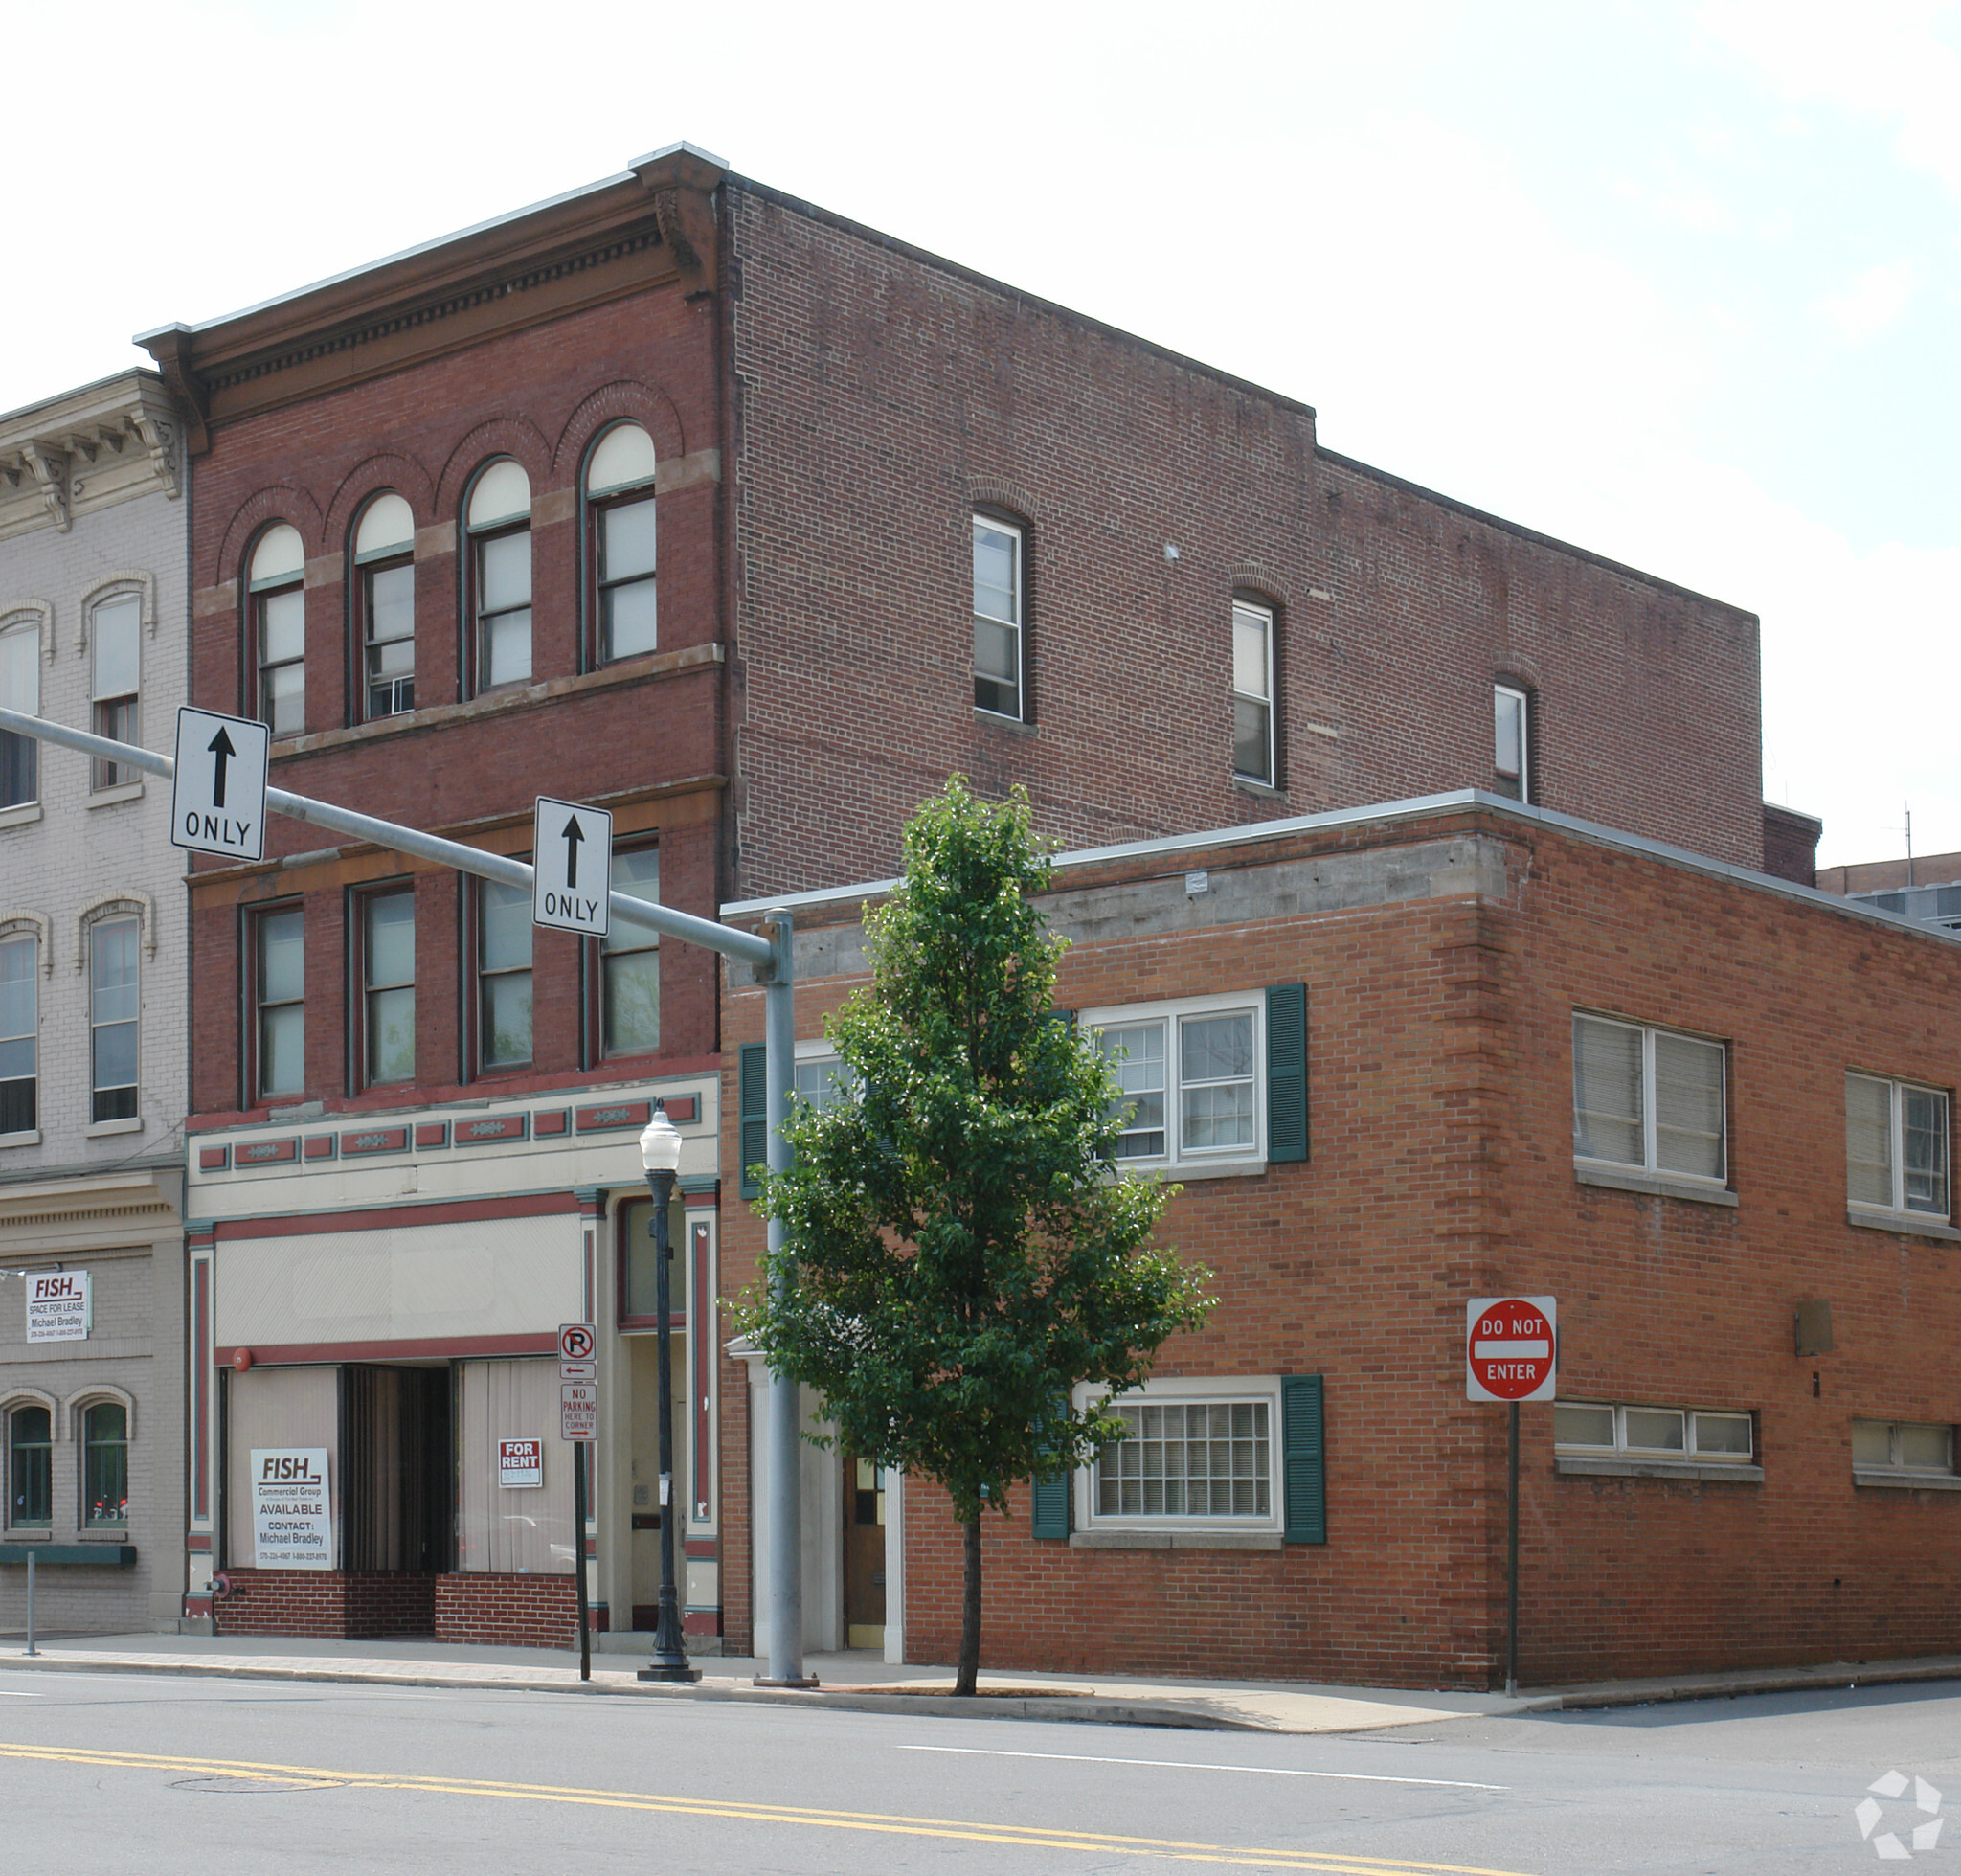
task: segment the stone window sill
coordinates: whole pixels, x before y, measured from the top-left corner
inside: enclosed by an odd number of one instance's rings
[[[1235,773],[1233,777],[1234,787],[1240,791],[1266,801],[1285,802],[1289,798],[1285,790],[1275,785]]]
[[[1872,1487],[1904,1490],[1929,1490],[1939,1492],[1961,1492],[1961,1477],[1950,1474],[1919,1474],[1904,1471],[1854,1468],[1853,1479],[1856,1487]]]
[[[85,1137],[91,1139],[142,1131],[144,1120],[138,1116],[93,1123],[87,1127]]]
[[[26,1130],[0,1135],[0,1149],[37,1145],[41,1143],[41,1133],[37,1130]]]
[[[1199,1180],[1264,1175],[1269,1169],[1267,1161],[1261,1159],[1212,1163],[1198,1161],[1182,1163],[1127,1161],[1119,1163],[1118,1172],[1136,1172],[1145,1174],[1160,1174],[1183,1186]]]
[[[135,780],[94,791],[87,798],[87,806],[92,809],[141,798],[145,792],[145,782],[140,779]]]
[[[975,706],[973,713],[977,724],[1014,735],[1033,736],[1038,734],[1037,726],[1032,722],[993,712]]]
[[[1858,1228],[1961,1242],[1961,1232],[1949,1224],[1923,1214],[1848,1205],[1846,1216],[1847,1224]]]
[[[1069,1541],[1071,1548],[1128,1550],[1210,1549],[1280,1550],[1283,1547],[1282,1535],[1276,1531],[1238,1530],[1158,1530],[1104,1529],[1072,1532]]]
[[[1739,1206],[1738,1194],[1726,1187],[1699,1180],[1630,1171],[1576,1161],[1574,1170],[1576,1181],[1584,1185],[1730,1208]]]
[[[1587,1477],[1631,1477],[1699,1480],[1730,1483],[1764,1483],[1765,1474],[1761,1465],[1686,1460],[1654,1459],[1615,1457],[1555,1456],[1555,1472],[1561,1476]]]
[[[0,810],[0,829],[35,823],[43,819],[43,808],[37,801],[19,804]]]
[[[457,723],[528,711],[567,697],[675,675],[723,663],[723,645],[712,642],[626,660],[590,672],[514,684],[456,703],[430,706],[350,726],[279,739],[270,747],[271,759],[278,760]]]

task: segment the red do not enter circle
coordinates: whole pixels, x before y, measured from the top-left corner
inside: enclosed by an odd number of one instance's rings
[[[1523,1298],[1497,1300],[1472,1314],[1467,1340],[1467,1361],[1473,1380],[1488,1396],[1504,1401],[1522,1401],[1542,1389],[1553,1372],[1556,1356],[1555,1326],[1539,1305]]]

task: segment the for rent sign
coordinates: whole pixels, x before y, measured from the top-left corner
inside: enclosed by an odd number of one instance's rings
[[[28,1279],[26,1306],[26,1340],[31,1343],[86,1339],[92,1325],[91,1276],[87,1271],[31,1275]]]
[[[504,1489],[537,1487],[544,1486],[542,1439],[529,1437],[519,1438],[508,1437],[498,1440],[498,1484]]]
[[[250,1449],[255,1564],[259,1568],[329,1570],[334,1564],[327,1454],[327,1449]]]

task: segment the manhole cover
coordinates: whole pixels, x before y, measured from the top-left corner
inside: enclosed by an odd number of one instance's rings
[[[256,1794],[285,1793],[338,1788],[340,1780],[212,1774],[172,1781],[172,1788],[189,1791],[224,1794]]]

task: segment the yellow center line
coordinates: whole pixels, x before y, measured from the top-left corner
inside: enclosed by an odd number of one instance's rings
[[[1332,1876],[1519,1876],[1519,1872],[1314,1850],[1267,1849],[1041,1827],[987,1823],[754,1802],[406,1774],[386,1774],[92,1748],[62,1749],[0,1743],[0,1757],[264,1780],[304,1780],[323,1785],[544,1802],[971,1842],[1017,1847],[1131,1855],[1163,1860],[1325,1872]]]

